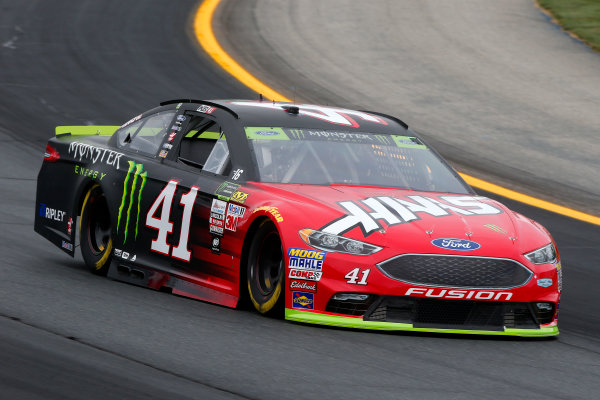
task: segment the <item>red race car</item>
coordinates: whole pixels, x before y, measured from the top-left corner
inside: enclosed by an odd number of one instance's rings
[[[280,314],[293,321],[355,328],[528,336],[558,335],[557,316],[561,290],[561,264],[553,239],[541,225],[488,198],[477,195],[427,143],[399,119],[384,114],[313,105],[239,100],[217,101],[175,100],[135,117],[121,126],[58,127],[56,137],[49,140],[38,179],[35,230],[71,255],[75,255],[77,219],[82,257],[93,272],[131,283],[233,307],[246,298],[263,314]]]

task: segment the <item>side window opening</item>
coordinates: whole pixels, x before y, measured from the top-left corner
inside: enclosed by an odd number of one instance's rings
[[[228,164],[230,164],[229,150],[225,139],[222,133],[219,138],[216,142],[208,158],[204,167],[204,170],[210,172],[221,175],[228,175],[229,171],[227,171]]]
[[[117,132],[118,146],[139,153],[152,156],[156,155],[172,121],[176,111],[166,111],[149,116],[122,129]]]
[[[225,174],[230,167],[229,152],[224,134],[220,126],[212,120],[204,117],[196,116],[191,120],[185,135],[181,140],[179,149],[178,162],[213,173],[220,174]]]

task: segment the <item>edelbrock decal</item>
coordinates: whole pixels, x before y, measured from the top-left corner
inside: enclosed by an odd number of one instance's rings
[[[320,231],[336,235],[340,235],[359,226],[365,237],[382,228],[380,220],[391,226],[412,222],[421,219],[417,213],[423,213],[435,217],[440,217],[452,215],[493,215],[502,213],[503,211],[491,205],[481,201],[488,199],[481,196],[442,196],[438,199],[431,197],[414,195],[403,198],[398,198],[386,196],[372,197],[359,201],[342,201],[337,203],[348,213],[322,227]]]
[[[464,239],[454,238],[440,238],[430,241],[434,246],[445,249],[459,251],[473,251],[482,248],[480,244],[476,242]]]
[[[290,289],[295,289],[306,290],[316,292],[317,290],[317,283],[307,283],[306,281],[302,281],[292,280],[290,283]]]

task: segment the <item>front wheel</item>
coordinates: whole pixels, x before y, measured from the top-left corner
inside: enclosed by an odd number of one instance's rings
[[[110,215],[106,199],[100,187],[95,184],[87,193],[83,203],[81,215],[80,230],[80,245],[83,258],[88,268],[94,273],[100,275],[105,275],[108,270],[112,256],[113,245],[111,236],[112,230],[112,226],[110,220]]]
[[[250,299],[257,311],[261,313],[276,316],[282,315],[284,298],[283,287],[285,278],[284,273],[284,260],[282,246],[279,234],[274,224],[270,221],[265,220],[261,224],[253,237],[249,252],[247,269],[248,291]]]

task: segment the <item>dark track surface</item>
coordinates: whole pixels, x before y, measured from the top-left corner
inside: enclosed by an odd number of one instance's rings
[[[156,0],[112,2],[26,0],[0,3],[0,134],[0,184],[0,398],[22,399],[179,398],[239,398],[262,399],[299,398],[363,399],[368,398],[474,399],[521,398],[595,398],[600,388],[600,295],[598,290],[600,259],[600,228],[507,201],[511,207],[540,221],[554,234],[562,254],[565,271],[565,292],[561,306],[561,334],[557,339],[533,340],[414,334],[386,334],[300,325],[261,317],[252,312],[229,309],[103,279],[87,273],[79,255],[73,260],[33,232],[35,182],[46,140],[58,124],[119,123],[165,99],[175,97],[226,98],[255,96],[209,62],[185,31],[196,4],[188,0],[169,2]]]

